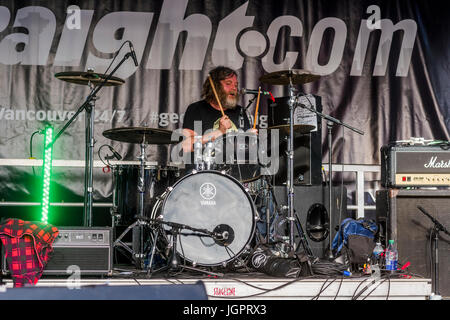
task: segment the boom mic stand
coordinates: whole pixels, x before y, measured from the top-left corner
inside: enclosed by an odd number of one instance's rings
[[[417,208],[433,222],[434,226],[432,230],[432,234],[434,234],[434,275],[433,279],[434,285],[434,292],[431,296],[432,300],[441,300],[442,298],[439,291],[439,266],[438,251],[439,253],[438,246],[439,232],[441,231],[445,233],[450,236],[450,232],[436,219],[428,213],[427,213],[423,207],[417,205]]]
[[[299,93],[295,98],[296,101],[299,106],[316,114],[323,119],[327,120],[328,142],[329,146],[329,156],[328,154],[329,162],[329,176],[328,181],[329,195],[329,226],[330,230],[329,235],[329,249],[328,247],[329,255],[329,259],[333,259],[332,248],[332,238],[331,234],[332,220],[333,209],[332,202],[332,148],[332,129],[334,124],[346,127],[355,132],[361,135],[364,135],[364,132],[351,126],[344,123],[339,120],[328,115],[322,113],[313,108],[309,102],[310,106],[307,106],[298,102],[298,96],[305,96],[308,101],[307,95],[303,93]],[[292,96],[291,94],[291,99],[293,99]]]
[[[48,144],[46,148],[50,148],[78,116],[84,109],[86,112],[86,143],[85,166],[84,198],[84,211],[83,222],[84,226],[92,226],[92,213],[93,191],[93,167],[94,131],[95,105],[95,101],[97,98],[97,94],[112,77],[113,75],[127,59],[133,55],[129,51],[106,78],[97,86],[93,89],[84,102],[73,116],[67,122],[63,127],[55,136],[53,140]]]
[[[219,235],[213,232],[211,232],[205,229],[201,229],[195,228],[182,224],[143,217],[141,218],[150,222],[151,223],[157,224],[157,228],[152,247],[150,254],[151,255],[149,261],[147,274],[150,278],[152,274],[165,271],[173,271],[179,269],[179,263],[177,255],[178,236],[181,234],[181,229],[186,229],[198,233],[194,235],[201,236],[205,236],[217,239]],[[161,225],[165,225],[171,228],[170,234],[172,235],[172,252],[170,257],[166,266],[156,270],[152,270],[152,266]],[[221,277],[223,276],[223,274],[211,272],[206,270],[199,269],[194,267],[183,265],[184,269],[201,272],[211,275]]]

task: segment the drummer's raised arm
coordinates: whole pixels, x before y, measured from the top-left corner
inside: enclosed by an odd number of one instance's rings
[[[185,137],[182,143],[183,152],[192,152],[193,150],[194,138],[196,134],[195,131],[188,129],[184,128],[182,131],[183,136]]]

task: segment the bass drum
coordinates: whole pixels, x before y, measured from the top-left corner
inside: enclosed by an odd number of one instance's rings
[[[257,215],[253,201],[240,183],[232,177],[216,171],[201,171],[192,173],[183,177],[163,195],[159,207],[152,212],[153,219],[160,219],[166,222],[171,222],[185,225],[192,228],[201,229],[222,234],[225,232],[228,236],[226,240],[216,240],[208,236],[193,235],[191,230],[181,230],[177,243],[177,253],[183,258],[194,265],[203,266],[224,266],[235,259],[247,249],[254,235]],[[164,226],[165,231],[170,230],[170,227]]]

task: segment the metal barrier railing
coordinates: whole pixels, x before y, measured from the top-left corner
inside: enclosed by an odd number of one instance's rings
[[[365,205],[365,198],[364,196],[366,191],[365,186],[365,173],[380,173],[380,165],[374,165],[352,164],[333,164],[333,172],[354,172],[356,175],[356,189],[355,204],[347,205],[347,210],[356,210],[356,218],[363,218],[365,210],[375,210],[377,206],[371,205]],[[328,172],[329,168],[328,164],[323,164],[324,170]]]
[[[380,173],[380,165],[348,164],[333,164],[333,172],[354,172],[356,175],[356,195],[354,204],[347,204],[347,210],[356,210],[356,218],[364,217],[364,210],[375,210],[375,206],[371,205],[365,205],[364,197],[365,191],[365,173]],[[38,159],[0,159],[0,166],[31,167],[37,167],[42,166],[42,160]],[[53,160],[53,167],[63,167],[84,168],[85,164],[84,160]],[[22,202],[0,201],[0,206],[39,206],[41,203],[33,202]],[[51,202],[50,206],[73,207],[81,207],[85,204],[81,202]],[[106,202],[94,202],[92,207],[112,207],[112,203]],[[134,164],[138,161],[111,161],[110,165],[123,164]],[[106,165],[101,161],[96,160],[93,164],[94,168],[102,168]],[[323,164],[323,168],[327,173],[329,168],[328,164]],[[157,165],[157,162],[147,162],[147,164],[153,165]]]

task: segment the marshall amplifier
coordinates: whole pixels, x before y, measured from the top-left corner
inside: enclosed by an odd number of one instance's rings
[[[383,146],[381,149],[381,185],[388,188],[415,187],[450,186],[450,146],[446,143],[445,145],[423,146],[413,146],[409,145],[401,146]]]
[[[44,275],[67,275],[71,274],[75,271],[83,275],[108,275],[112,273],[112,239],[111,228],[107,227],[58,227],[59,232],[58,237],[53,244],[53,251],[50,255],[50,258],[43,272]],[[4,273],[8,273],[5,255],[2,247],[2,268]]]

